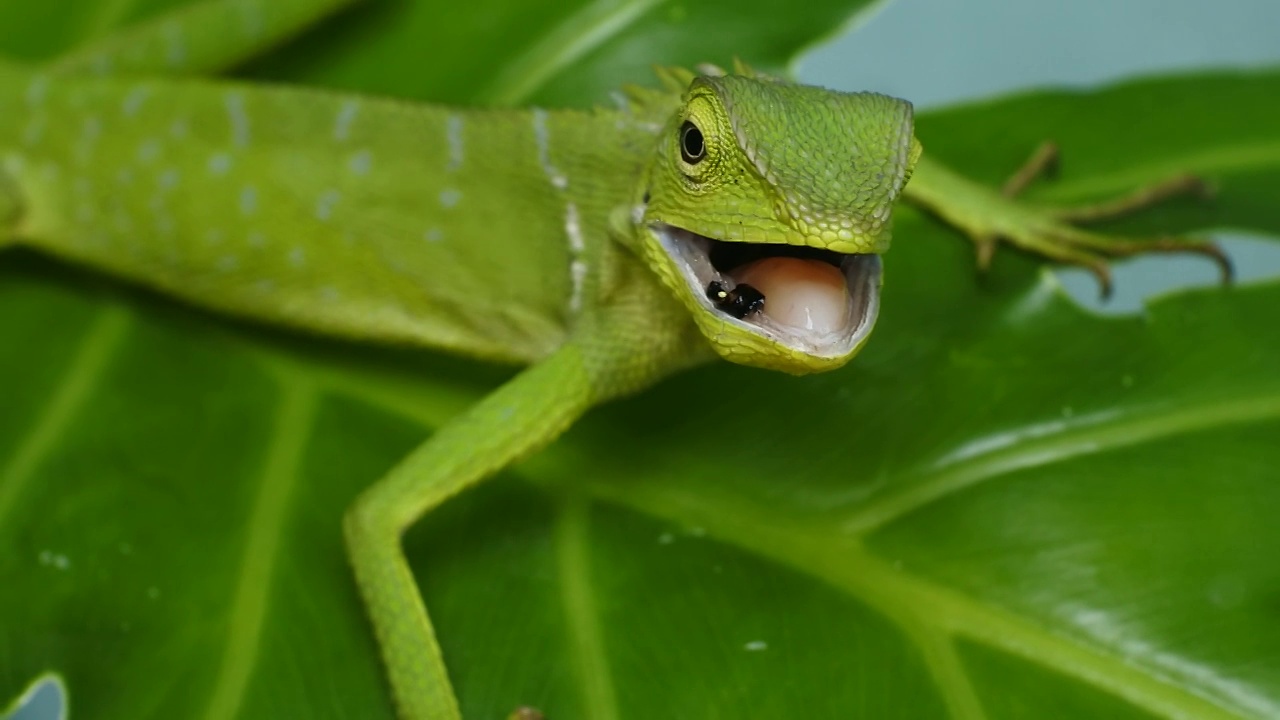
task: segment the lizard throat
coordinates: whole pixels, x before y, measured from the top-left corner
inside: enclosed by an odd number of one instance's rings
[[[876,254],[843,254],[821,249],[788,245],[718,241],[665,223],[653,223],[650,228],[680,272],[690,292],[705,312],[717,315],[729,323],[800,352],[819,357],[839,357],[851,353],[870,333],[878,312],[882,262]]]

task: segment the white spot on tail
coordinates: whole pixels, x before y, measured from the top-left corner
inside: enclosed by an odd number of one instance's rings
[[[215,175],[225,175],[230,169],[232,162],[231,158],[226,152],[219,152],[210,156],[207,163],[207,167],[210,174]]]
[[[32,77],[27,87],[26,94],[26,99],[29,106],[34,108],[42,104],[45,100],[47,96],[48,86],[48,78],[42,74]]]
[[[240,192],[239,201],[239,207],[242,214],[246,216],[252,215],[256,211],[258,203],[258,198],[256,189],[252,186],[244,186]]]
[[[240,147],[246,147],[250,141],[250,122],[244,104],[244,96],[238,92],[228,92],[225,97],[225,104],[230,124],[233,142]]]
[[[461,166],[464,160],[463,129],[463,117],[452,113],[446,120],[446,132],[449,151],[449,160],[447,168],[449,172],[457,171]]]
[[[348,161],[348,167],[350,171],[358,175],[365,175],[370,171],[372,160],[370,150],[361,150],[351,155]]]
[[[315,213],[316,218],[321,221],[327,221],[332,217],[333,209],[340,199],[341,195],[339,191],[335,189],[328,189],[321,193],[316,202]]]
[[[114,210],[112,219],[116,230],[121,233],[130,234],[134,233],[135,229],[135,225],[133,219],[123,207],[118,206]]]
[[[82,126],[82,139],[90,141],[96,140],[101,135],[102,129],[102,124],[99,118],[95,116],[89,116],[84,119]]]
[[[345,141],[349,138],[352,124],[360,108],[360,104],[358,100],[347,99],[340,107],[335,117],[333,131],[333,139],[340,142]]]
[[[433,227],[426,230],[424,234],[424,239],[430,243],[435,243],[440,241],[443,237],[442,231],[438,228]]]
[[[95,116],[89,116],[83,120],[80,138],[76,148],[76,156],[79,163],[86,164],[91,160],[98,139],[102,132],[102,124],[99,118]]]
[[[751,641],[744,644],[744,650],[754,652],[765,651],[768,647],[766,642],[762,640],[754,640],[756,641]]]
[[[126,117],[132,118],[136,116],[150,93],[149,87],[138,85],[131,89],[126,95],[121,105],[121,112]]]
[[[177,119],[170,125],[170,135],[175,139],[185,139],[189,134],[189,127],[188,122],[184,119]]]
[[[158,187],[162,190],[169,190],[177,187],[180,182],[180,172],[175,168],[168,168],[159,175],[158,182]]]
[[[158,157],[160,153],[160,143],[154,139],[150,139],[142,142],[138,147],[137,156],[140,161],[144,162],[148,162],[152,161]]]
[[[462,193],[456,189],[446,188],[439,193],[439,201],[442,206],[446,208],[453,208],[459,203],[462,197]]]
[[[218,229],[208,229],[205,234],[205,242],[211,246],[221,245],[225,238],[224,233]]]
[[[266,245],[266,238],[264,234],[256,231],[252,231],[246,236],[246,241],[249,246],[253,248],[260,248]]]
[[[235,270],[239,267],[239,261],[237,257],[233,255],[224,255],[219,257],[215,264],[216,269],[223,272],[231,272]]]
[[[296,246],[291,249],[288,258],[288,260],[291,266],[299,269],[305,266],[306,258],[305,251],[301,246]]]
[[[264,28],[264,22],[262,14],[262,2],[245,2],[241,3],[242,9],[242,27],[245,38],[252,40],[256,39],[262,35]]]
[[[156,232],[162,237],[170,237],[174,234],[175,228],[175,222],[171,216],[162,213],[158,213],[154,220]],[[169,244],[168,249],[171,255],[173,252],[173,247]],[[176,256],[170,258],[176,260]]]
[[[180,68],[186,64],[187,52],[183,25],[175,20],[167,23],[163,31],[166,45],[166,61],[171,68]]]
[[[42,113],[31,117],[24,130],[23,137],[24,145],[31,146],[37,145],[43,139],[45,128],[45,119]]]
[[[554,187],[560,190],[567,189],[568,180],[550,160],[549,151],[550,136],[547,124],[547,112],[539,107],[532,111],[532,122],[538,159],[540,165]]]

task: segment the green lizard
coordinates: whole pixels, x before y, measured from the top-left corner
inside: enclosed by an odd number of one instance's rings
[[[223,311],[355,340],[424,345],[497,361],[527,363],[531,367],[443,429],[362,496],[345,521],[348,551],[382,651],[397,707],[404,718],[460,717],[430,622],[398,543],[405,529],[442,501],[550,442],[588,408],[715,357],[798,374],[841,367],[868,339],[880,300],[881,254],[889,248],[892,206],[900,198],[919,203],[967,233],[987,263],[997,240],[1093,269],[1107,289],[1106,255],[1158,250],[1194,250],[1226,262],[1212,245],[1181,239],[1118,240],[1075,229],[1068,221],[1099,219],[1199,185],[1191,178],[1175,178],[1113,203],[1061,210],[1030,208],[1011,199],[1052,157],[1042,152],[999,193],[974,184],[923,157],[906,102],[871,94],[846,94],[799,86],[739,68],[733,74],[663,70],[660,90],[630,89],[625,108],[592,111],[461,110],[310,91],[181,78],[214,72],[281,40],[342,3],[239,1],[195,5],[38,68],[0,66],[1,242],[29,245]]]

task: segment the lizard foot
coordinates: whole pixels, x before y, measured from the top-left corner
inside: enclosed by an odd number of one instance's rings
[[[1079,265],[1091,271],[1099,281],[1102,298],[1110,297],[1113,284],[1106,259],[1150,253],[1196,253],[1210,258],[1219,266],[1224,283],[1230,283],[1233,273],[1229,257],[1213,242],[1180,236],[1118,237],[1085,229],[1079,225],[1120,217],[1178,196],[1211,197],[1211,190],[1202,179],[1188,174],[1177,175],[1103,202],[1061,207],[1040,206],[1014,201],[1033,181],[1056,171],[1059,149],[1052,143],[1043,143],[997,193],[961,177],[940,166],[922,162],[912,183],[922,179],[924,187],[915,193],[908,192],[922,204],[967,234],[975,242],[978,268],[986,270],[1000,241],[1060,262]]]
[[[1101,202],[1040,210],[1041,214],[1051,221],[1051,225],[1040,224],[1030,232],[1010,232],[1006,235],[987,236],[976,239],[978,266],[984,270],[988,267],[997,242],[1001,237],[1010,243],[1053,259],[1084,266],[1097,277],[1103,298],[1109,297],[1112,291],[1111,274],[1105,259],[1154,252],[1189,252],[1207,256],[1219,265],[1224,283],[1229,283],[1234,275],[1228,256],[1215,243],[1183,237],[1119,238],[1088,231],[1076,226],[1125,216],[1176,197],[1212,198],[1212,190],[1201,178],[1188,174],[1180,174]],[[1006,181],[1001,190],[1002,195],[1011,199],[1018,197],[1035,179],[1056,174],[1060,151],[1054,142],[1044,142],[1029,158],[1027,162]]]

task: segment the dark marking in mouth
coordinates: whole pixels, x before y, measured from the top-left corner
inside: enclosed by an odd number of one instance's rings
[[[801,259],[822,261],[839,268],[846,255],[829,250],[805,246],[735,242],[711,240],[711,245],[708,255],[713,267],[723,274],[766,257],[791,257]]]
[[[749,284],[739,284],[732,289],[727,289],[720,281],[711,281],[706,288],[706,294],[719,310],[740,320],[762,310],[765,303],[765,296]]]

